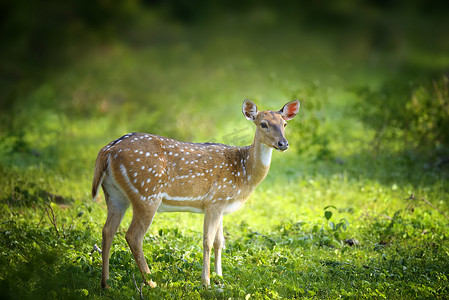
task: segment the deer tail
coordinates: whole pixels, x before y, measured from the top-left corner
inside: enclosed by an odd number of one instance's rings
[[[92,198],[95,202],[98,196],[100,186],[102,183],[105,176],[106,171],[108,167],[109,159],[109,155],[107,155],[103,150],[99,152],[99,153],[96,160],[95,167],[94,175],[92,185]]]

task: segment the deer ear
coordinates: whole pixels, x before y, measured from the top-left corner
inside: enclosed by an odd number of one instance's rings
[[[258,113],[256,105],[251,101],[249,99],[245,99],[243,103],[242,110],[243,113],[247,120],[254,121]]]
[[[300,106],[300,104],[298,100],[294,100],[284,105],[282,109],[279,111],[281,114],[281,115],[285,121],[288,121],[295,117],[299,110]]]

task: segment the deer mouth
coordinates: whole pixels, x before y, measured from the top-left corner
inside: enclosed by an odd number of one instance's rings
[[[285,152],[288,148],[288,146],[284,147],[280,148],[282,147],[273,146],[273,148],[279,152]]]

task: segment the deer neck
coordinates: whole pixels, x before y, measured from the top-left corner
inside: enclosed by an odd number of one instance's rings
[[[271,162],[272,151],[273,149],[269,147],[264,144],[258,139],[257,134],[252,144],[248,149],[248,157],[246,162],[246,166],[248,174],[248,182],[252,187],[256,187],[260,182],[264,180],[269,170]]]

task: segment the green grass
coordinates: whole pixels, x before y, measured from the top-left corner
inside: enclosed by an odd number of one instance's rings
[[[125,298],[139,298],[132,276],[139,286],[142,281],[124,237],[132,212],[127,212],[112,246],[110,290],[100,290],[101,256],[93,250],[95,244],[101,245],[101,230],[106,218],[105,200],[93,204],[90,193],[95,158],[100,148],[113,139],[132,131],[149,132],[182,140],[228,142],[241,146],[251,143],[254,129],[240,112],[242,100],[249,97],[262,109],[280,109],[286,102],[297,98],[301,100],[301,111],[286,129],[291,147],[287,153],[274,153],[270,173],[241,210],[224,218],[226,248],[223,254],[223,278],[214,275],[211,289],[201,288],[202,240],[202,215],[184,213],[158,214],[144,241],[144,250],[158,288],[143,287],[144,298],[178,299],[183,298],[255,299],[298,298],[444,298],[448,296],[449,244],[448,220],[442,215],[449,210],[449,183],[447,170],[431,167],[432,161],[405,150],[400,141],[386,140],[378,153],[373,152],[371,142],[376,133],[356,115],[357,94],[352,91],[359,86],[377,87],[393,76],[402,76],[400,68],[392,71],[391,61],[399,64],[426,60],[432,54],[416,47],[398,60],[394,52],[369,51],[369,36],[355,30],[348,36],[353,42],[338,47],[334,35],[314,32],[295,27],[266,26],[267,16],[257,14],[241,21],[223,20],[207,27],[183,26],[155,19],[136,24],[136,36],[111,42],[88,51],[78,60],[18,98],[9,115],[2,115],[0,138],[0,295],[10,299]],[[439,54],[440,68],[447,68],[448,57],[447,52]],[[344,240],[358,240],[352,247]]]

